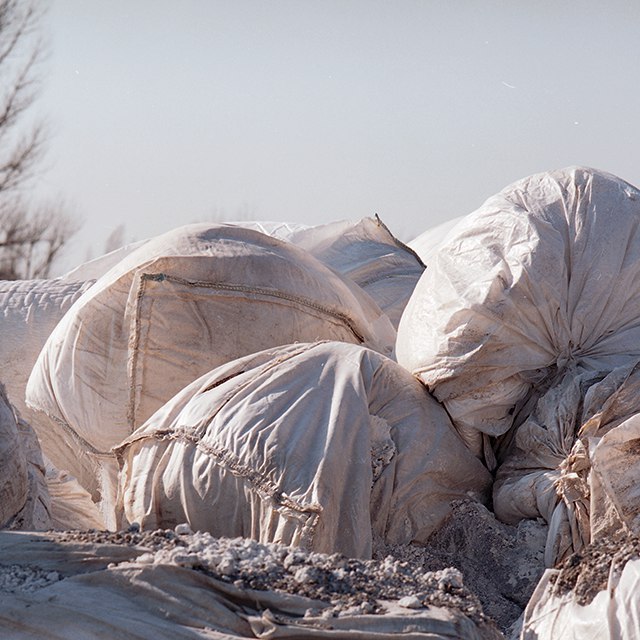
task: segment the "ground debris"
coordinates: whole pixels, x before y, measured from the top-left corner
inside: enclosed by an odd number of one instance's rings
[[[621,572],[627,562],[632,559],[640,557],[640,539],[625,533],[615,536],[608,536],[594,542],[570,556],[558,567],[559,571],[554,578],[554,593],[561,595],[573,591],[575,599],[580,605],[589,605],[599,592],[606,589],[611,572]]]
[[[489,622],[477,597],[467,589],[459,571],[449,568],[433,572],[425,571],[421,566],[389,557],[379,561],[350,559],[338,554],[327,555],[276,544],[262,544],[246,538],[215,538],[206,532],[178,536],[181,544],[169,545],[138,557],[135,561],[140,564],[173,564],[193,569],[242,589],[271,590],[308,598],[324,603],[321,615],[329,617],[358,614],[376,614],[384,612],[384,603],[410,598],[414,608],[432,606],[451,608],[461,612],[477,624],[485,624]]]

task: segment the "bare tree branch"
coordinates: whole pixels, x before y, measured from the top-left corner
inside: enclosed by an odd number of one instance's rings
[[[38,172],[38,163],[43,155],[46,138],[43,126],[39,124],[29,124],[25,119],[36,98],[39,82],[35,71],[42,55],[42,42],[38,36],[39,21],[42,16],[42,0],[0,0],[0,279],[24,279],[49,277],[53,263],[78,225],[66,212],[60,203],[33,204],[24,200],[27,188]]]

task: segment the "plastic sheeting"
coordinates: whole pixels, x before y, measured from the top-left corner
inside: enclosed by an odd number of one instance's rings
[[[618,368],[606,375],[571,370],[542,396],[525,422],[517,428],[514,438],[496,475],[493,503],[496,515],[505,522],[513,524],[524,518],[542,517],[550,524],[545,557],[547,566],[552,567],[572,553],[579,551],[591,541],[616,532],[623,528],[640,536],[640,513],[637,480],[640,474],[640,365]]]
[[[554,587],[559,572],[555,570],[547,570],[537,587],[526,609],[523,627],[520,638],[526,640],[637,640],[640,627],[640,609],[638,605],[638,592],[640,588],[640,559],[627,561],[622,568],[612,565],[606,590],[600,591],[589,604],[580,603],[574,592],[570,591],[560,595]]]
[[[351,279],[374,299],[378,305],[388,316],[396,329],[406,305],[425,267],[417,253],[394,237],[378,216],[374,218],[364,218],[357,222],[341,221],[313,227],[294,232],[287,240],[304,249],[342,275]]]
[[[49,337],[32,372],[26,393],[29,405],[51,417],[54,427],[37,431],[45,452],[59,468],[69,470],[96,499],[109,495],[116,481],[110,450],[183,387],[213,367],[274,345],[327,338],[365,344],[391,355],[396,335],[390,322],[369,296],[301,249],[255,231],[228,225],[191,225],[149,240],[110,270],[78,300]]]
[[[4,388],[0,384],[0,528],[5,526],[25,505],[29,489],[29,482],[26,457],[22,446],[15,415],[8,401]]]
[[[332,608],[328,602],[272,590],[246,589],[201,571],[194,566],[155,562],[148,549],[125,545],[88,543],[54,535],[23,534],[0,532],[0,568],[16,571],[26,584],[16,579],[14,592],[4,592],[0,601],[0,625],[3,637],[13,640],[66,640],[70,638],[122,640],[192,640],[196,639],[229,640],[236,638],[315,638],[331,640],[365,639],[450,640],[455,637],[470,640],[498,640],[501,636],[493,624],[477,624],[458,609],[432,605],[414,610],[400,607],[397,601],[380,602],[384,609],[376,615],[345,611],[338,617],[322,615]]]
[[[18,410],[24,419],[31,424],[33,416],[25,404],[25,388],[31,371],[45,342],[59,321],[76,300],[91,286],[92,282],[69,282],[58,279],[48,280],[0,281],[0,328],[2,335],[0,342],[0,361],[2,365],[0,380],[4,383],[11,402]]]
[[[573,168],[530,176],[506,188],[461,222],[436,253],[409,301],[398,330],[397,360],[419,377],[446,407],[463,438],[478,456],[484,456],[490,466],[494,464],[485,436],[501,436],[512,426],[514,414],[533,390],[574,365],[593,371],[609,371],[640,358],[640,191],[617,177],[588,168]]]
[[[0,528],[6,527],[18,530],[42,530],[50,527],[50,502],[45,480],[45,470],[39,445],[35,433],[28,424],[18,416],[7,398],[4,388],[0,383]]]
[[[251,537],[263,542],[281,542],[328,553],[339,552],[352,557],[370,557],[373,534],[393,543],[425,541],[450,512],[450,501],[467,497],[484,498],[490,483],[490,475],[458,438],[444,410],[411,375],[390,359],[360,346],[330,342],[283,347],[247,357],[210,372],[178,394],[117,449],[121,468],[121,488],[126,518],[147,528],[166,528],[185,521],[195,530],[208,531],[217,536]]]

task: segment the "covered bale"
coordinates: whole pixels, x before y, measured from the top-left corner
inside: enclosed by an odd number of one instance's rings
[[[344,343],[326,342],[270,349],[213,370],[183,390],[116,449],[120,466],[121,495],[126,519],[147,528],[170,527],[186,520],[194,530],[208,531],[217,536],[246,536],[265,542],[274,541],[329,553],[338,552],[354,557],[370,557],[373,535],[392,543],[426,540],[450,512],[452,500],[470,497],[484,500],[491,476],[458,438],[445,412],[420,383],[395,362],[369,349]]]
[[[0,383],[0,528],[25,529],[47,529],[50,524],[50,504],[45,479],[44,465],[38,441],[31,427],[19,417],[10,403],[2,385]]]
[[[67,498],[64,491],[57,491],[55,498],[51,499],[47,480],[58,475],[49,460],[43,458],[40,443],[31,425],[37,426],[40,433],[54,428],[49,417],[26,406],[25,397],[28,378],[42,348],[56,325],[79,297],[93,284],[93,280],[78,281],[64,278],[0,282],[0,326],[2,333],[0,344],[0,361],[2,365],[2,374],[9,400],[18,413],[16,418],[19,436],[26,456],[29,481],[29,494],[28,503],[14,523],[21,528],[44,529],[57,524],[50,518],[57,505],[63,508]]]
[[[0,528],[5,527],[22,508],[27,500],[29,486],[26,457],[22,446],[14,412],[9,402],[3,387],[0,385]]]
[[[640,365],[619,368],[605,376],[588,372],[570,371],[538,401],[532,413],[516,432],[497,471],[493,502],[496,515],[505,522],[514,524],[525,518],[544,518],[549,525],[545,556],[547,566],[552,567],[590,543],[624,530],[640,536],[640,504],[637,486],[640,472]]]
[[[387,315],[396,329],[408,301],[425,268],[417,253],[393,236],[385,224],[377,217],[364,218],[357,222],[341,221],[295,231],[288,240],[307,251],[342,275],[351,279],[375,300],[378,305]]]
[[[116,472],[110,451],[183,387],[213,367],[272,346],[319,339],[331,339],[367,345],[391,355],[396,335],[389,321],[369,296],[301,249],[258,232],[230,225],[189,225],[145,242],[109,271],[77,301],[49,337],[32,372],[26,392],[29,405],[51,417],[54,426],[38,433],[45,451],[58,467],[70,470],[96,499],[112,495]]]
[[[520,639],[525,640],[637,640],[640,627],[640,609],[638,595],[640,584],[640,543],[637,537],[627,535],[620,530],[617,535],[605,538],[570,556],[556,569],[547,569],[526,607]]]
[[[535,175],[509,186],[460,223],[437,252],[417,286],[398,327],[397,360],[420,378],[446,407],[462,437],[478,456],[484,456],[490,466],[496,465],[487,438],[502,436],[513,426],[514,417],[537,390],[546,388],[569,368],[577,365],[585,370],[607,372],[640,358],[640,191],[624,181],[606,173],[579,167]]]
[[[27,422],[32,422],[32,415],[25,403],[25,390],[29,376],[41,350],[54,328],[74,302],[90,287],[93,281],[68,281],[61,279],[41,280],[0,281],[0,328],[2,336],[0,343],[0,361],[2,365],[2,379],[11,402]]]

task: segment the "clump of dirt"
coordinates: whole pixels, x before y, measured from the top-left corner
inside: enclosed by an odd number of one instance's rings
[[[205,532],[181,536],[186,545],[182,546],[169,546],[154,553],[145,554],[135,559],[138,564],[173,564],[194,569],[241,588],[260,590],[272,590],[306,597],[331,605],[322,609],[322,615],[327,617],[367,613],[375,614],[384,612],[384,601],[398,601],[399,605],[408,608],[419,608],[431,605],[457,610],[479,625],[493,625],[485,615],[478,599],[464,584],[460,572],[449,567],[435,572],[427,571],[417,564],[392,558],[364,561],[347,558],[337,554],[329,555],[311,552],[276,544],[262,544],[249,539],[238,538],[234,539],[215,538]],[[318,611],[310,609],[307,615],[317,615]]]
[[[544,570],[544,550],[548,526],[543,521],[525,520],[516,527],[502,523],[484,506],[472,500],[454,502],[450,516],[430,538],[427,544],[389,545],[376,541],[373,557],[380,558],[389,555],[427,571],[436,571],[448,567],[454,567],[460,571],[468,588],[478,596],[486,615],[492,618],[503,632],[507,632],[516,620],[520,617]]]
[[[55,532],[57,541],[66,542],[73,542],[89,544],[114,544],[135,547],[140,547],[154,551],[179,546],[185,546],[187,542],[173,529],[164,529],[143,531],[136,525],[132,525],[128,530],[114,532],[98,530],[90,530],[82,531],[78,530]]]
[[[62,576],[56,571],[47,571],[35,566],[21,565],[0,566],[0,593],[33,592],[48,586],[62,579]]]
[[[561,595],[573,591],[575,599],[580,605],[589,605],[599,592],[607,588],[610,573],[621,572],[627,562],[632,559],[640,557],[640,539],[636,537],[622,534],[615,536],[607,536],[590,544],[579,552],[571,555],[558,567],[559,573],[555,576],[554,593]]]

